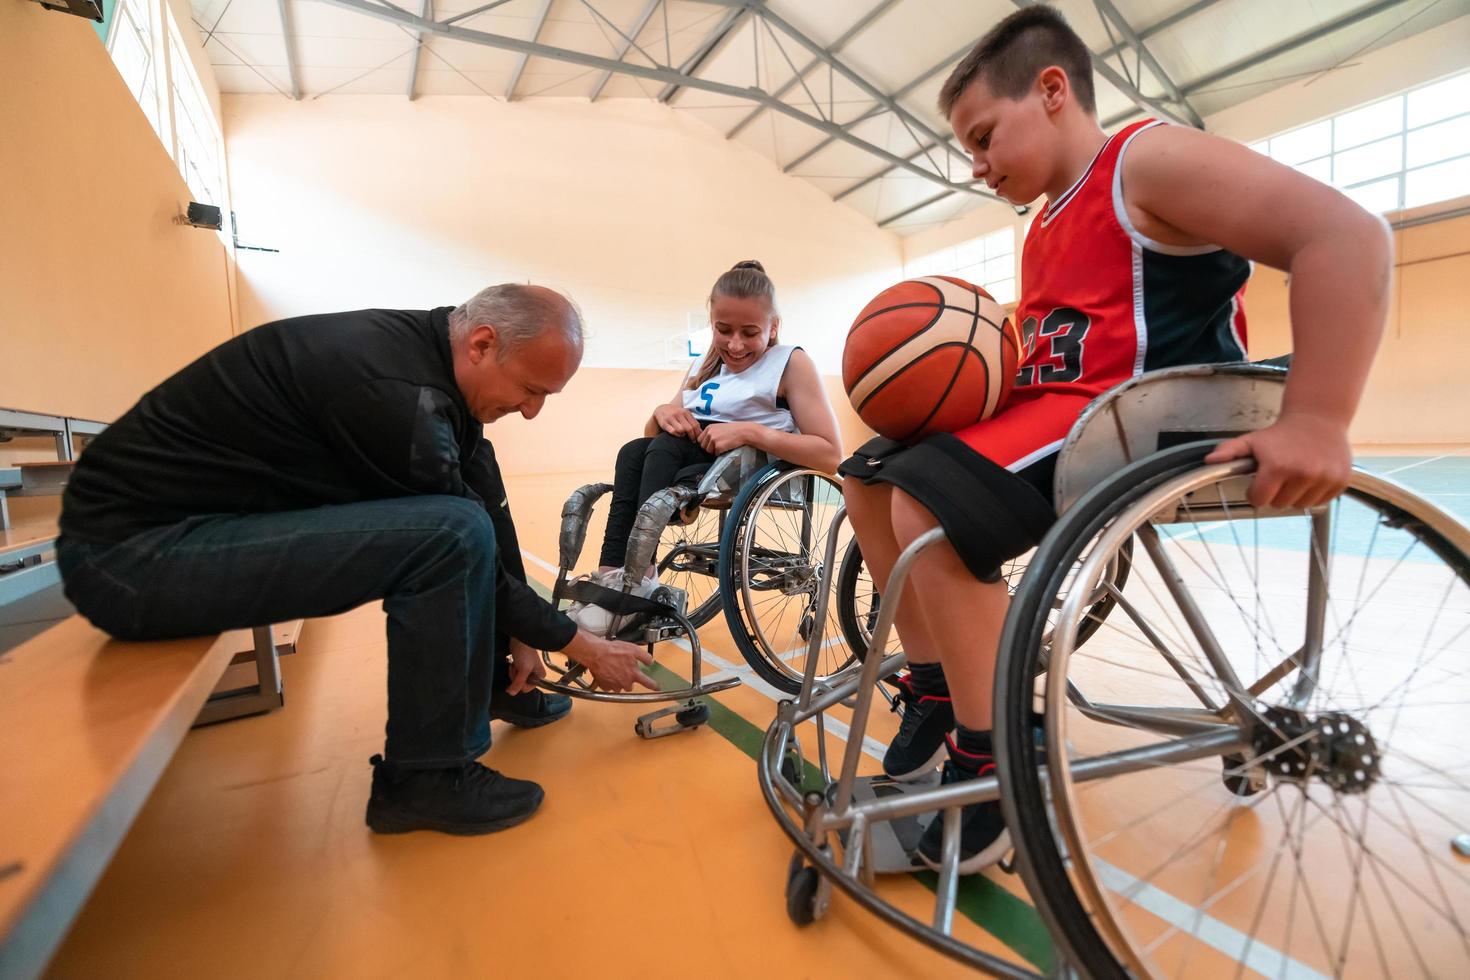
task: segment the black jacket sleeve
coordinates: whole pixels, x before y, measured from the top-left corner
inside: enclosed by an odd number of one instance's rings
[[[528,584],[503,480],[490,443],[482,437],[462,471],[467,494],[480,498],[490,516],[495,529],[500,567],[497,583],[497,630],[540,649],[560,650],[570,643],[576,632],[576,624],[539,596]]]
[[[543,650],[560,650],[570,643],[577,629],[574,623],[544,600],[528,585],[499,470],[488,442],[481,438],[469,460],[461,466],[459,444],[453,420],[456,413],[451,396],[437,388],[384,379],[365,383],[333,402],[322,421],[330,446],[371,493],[383,496],[444,494],[469,498],[485,508],[496,531],[499,571],[496,581],[496,630]]]

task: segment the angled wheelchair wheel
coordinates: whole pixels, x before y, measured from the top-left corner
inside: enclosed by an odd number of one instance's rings
[[[881,597],[862,556],[858,541],[854,538],[848,545],[841,561],[833,600],[843,637],[848,647],[860,659],[866,656],[881,607]],[[885,650],[885,655],[901,649],[896,630],[891,632]]]
[[[1392,482],[1356,471],[1345,495],[1314,511],[1257,511],[1244,499],[1252,462],[1205,465],[1199,444],[1162,452],[1133,464],[1083,496],[1047,535],[1017,593],[1003,633],[996,702],[1002,799],[1030,892],[1071,961],[1087,976],[1187,976],[1208,972],[1349,976],[1463,975],[1470,960],[1470,864],[1450,850],[1470,805],[1462,735],[1470,693],[1470,531]],[[1120,561],[1131,573],[1102,629],[1080,646],[1093,591]],[[1046,716],[1043,745],[1033,741],[1028,720],[1038,706]]]
[[[834,601],[844,638],[859,659],[866,656],[881,605],[881,596],[863,560],[858,542],[854,539],[849,544],[840,565]],[[1100,628],[1115,604],[1113,596],[1125,587],[1131,563],[1132,540],[1128,539],[1105,574],[1103,584],[1095,589],[1094,601],[1082,625],[1077,641],[1079,645]],[[1032,551],[1002,565],[1001,574],[1013,596],[1026,571]],[[895,630],[886,645],[885,656],[902,648]],[[1060,609],[1061,598],[1057,597],[1052,608]]]
[[[721,597],[729,629],[745,660],[761,678],[786,693],[799,693],[810,639],[820,629],[822,647],[816,675],[822,681],[855,660],[839,623],[835,603],[829,602],[824,623],[815,621],[820,590],[831,587],[831,575],[822,567],[832,520],[842,504],[841,486],[834,477],[816,470],[787,468],[775,463],[746,484],[733,502],[721,542],[719,569]],[[837,531],[843,538],[852,534],[845,522]]]
[[[701,506],[690,524],[671,523],[660,537],[656,560],[660,583],[683,590],[687,596],[687,618],[696,629],[706,624],[718,614],[721,608],[718,571],[720,539],[726,513],[724,509]]]

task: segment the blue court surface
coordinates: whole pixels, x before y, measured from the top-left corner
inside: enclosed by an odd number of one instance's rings
[[[1354,461],[1360,470],[1397,482],[1463,524],[1470,524],[1470,449],[1459,449],[1446,454],[1422,456],[1392,455],[1360,455]],[[1434,560],[1432,555],[1405,532],[1386,526],[1374,511],[1355,501],[1343,499],[1333,506],[1332,553],[1412,561]],[[1166,535],[1175,539],[1194,538],[1204,543],[1253,551],[1257,549],[1307,551],[1309,523],[1301,518],[1283,518],[1244,524],[1218,521],[1179,524],[1165,530]]]

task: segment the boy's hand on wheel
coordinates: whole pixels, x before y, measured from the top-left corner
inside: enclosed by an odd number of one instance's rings
[[[561,651],[570,658],[584,665],[592,675],[595,687],[614,692],[631,692],[636,685],[655,691],[659,690],[657,682],[642,671],[641,665],[654,662],[650,653],[635,644],[602,638],[579,628],[571,643]]]
[[[1256,458],[1257,468],[1247,495],[1254,506],[1284,509],[1307,508],[1328,502],[1344,491],[1350,479],[1352,456],[1345,426],[1333,420],[1309,415],[1282,415],[1276,423],[1263,429],[1224,441],[1204,459],[1205,463],[1218,463],[1249,456]]]

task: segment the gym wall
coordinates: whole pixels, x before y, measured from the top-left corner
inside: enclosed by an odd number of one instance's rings
[[[483,97],[356,96],[343,94],[293,103],[275,96],[225,95],[224,122],[241,243],[281,250],[238,253],[243,325],[309,312],[377,306],[418,307],[456,303],[494,281],[530,280],[564,289],[581,305],[589,327],[586,367],[669,368],[668,339],[685,331],[690,313],[702,315],[708,291],[718,275],[739,259],[760,259],[776,282],[785,325],[782,339],[805,344],[825,371],[836,371],[847,326],[869,297],[901,275],[901,240],[802,181],[783,176],[770,162],[673,109],[640,100],[540,100],[510,103]]]
[[[115,418],[152,385],[231,334],[231,303],[226,250],[216,232],[172,224],[191,198],[187,187],[87,20],[45,10],[36,3],[0,2],[0,64],[5,65],[6,97],[0,100],[0,228],[0,323],[4,323],[0,365],[0,404],[13,408],[103,420]]]

